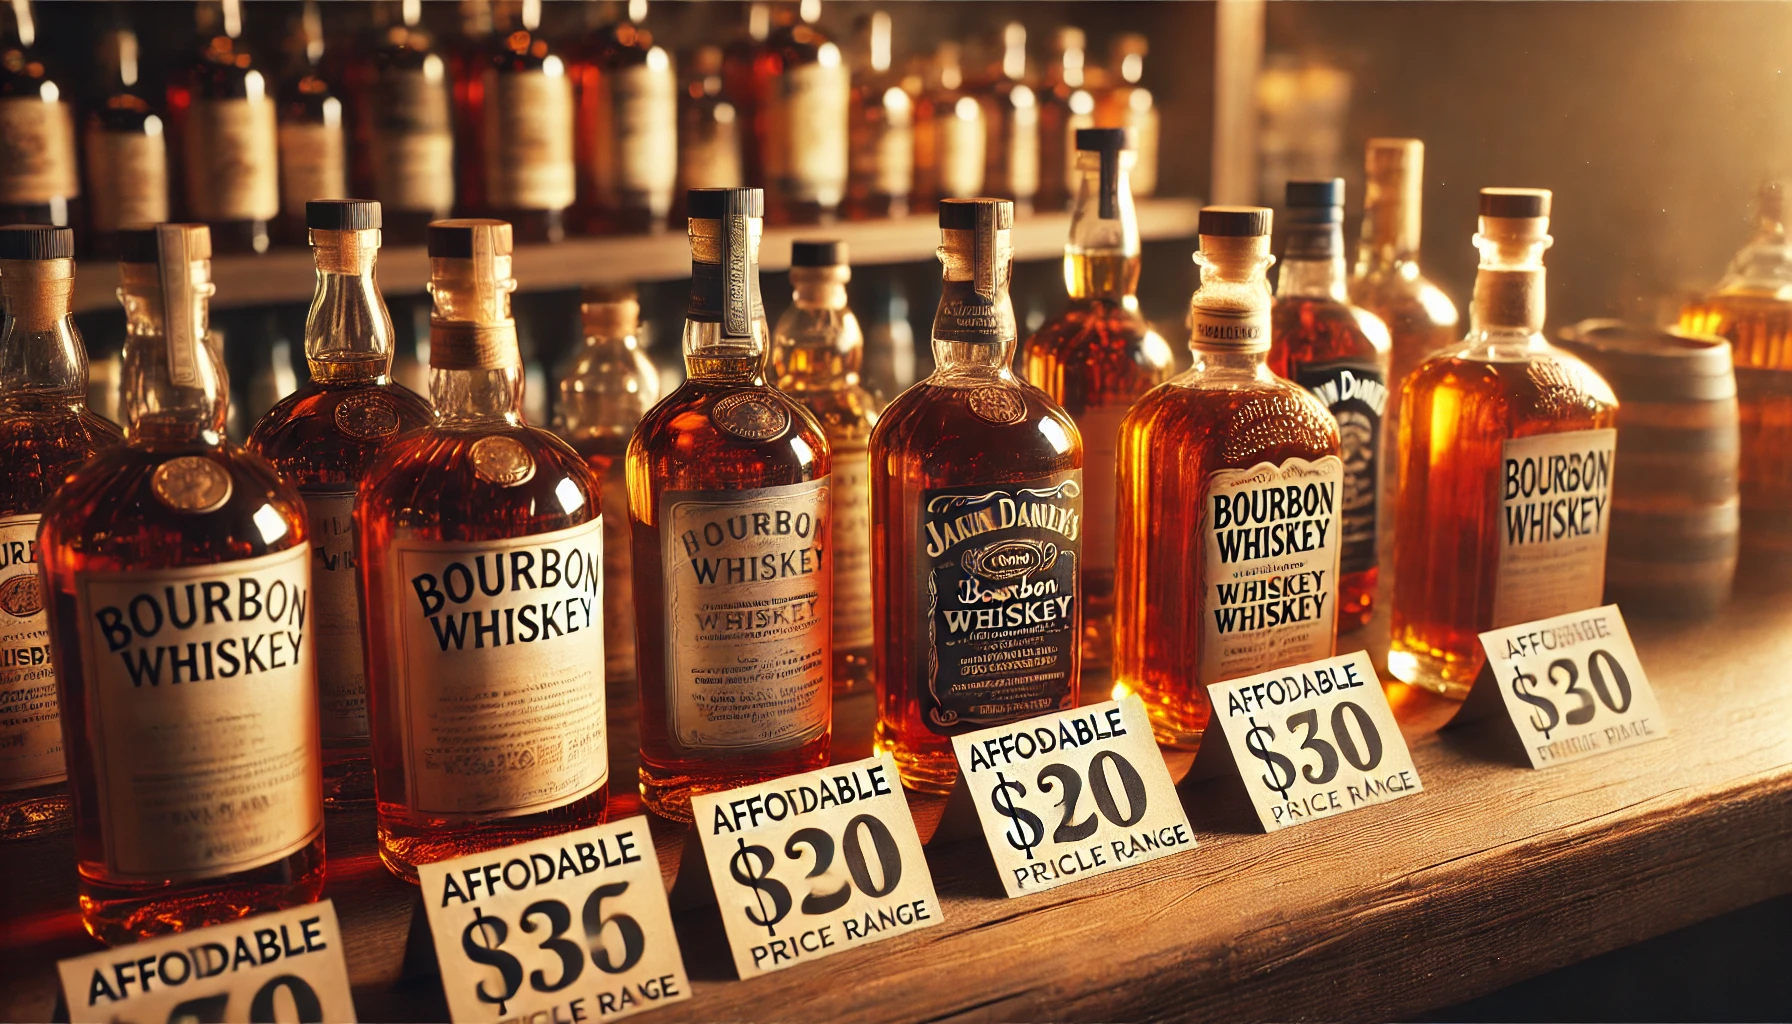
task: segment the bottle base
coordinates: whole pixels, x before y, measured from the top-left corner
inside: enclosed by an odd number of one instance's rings
[[[889,729],[880,721],[876,730],[874,751],[888,752],[896,763],[903,786],[912,791],[937,795],[947,795],[959,777],[956,759],[948,740],[943,750],[917,750],[899,740],[893,729]]]
[[[55,785],[0,795],[0,839],[21,839],[64,832],[72,826],[72,811],[65,784]]]
[[[690,801],[694,795],[731,790],[790,775],[803,773],[824,767],[828,764],[829,747],[824,743],[817,754],[798,760],[794,757],[762,767],[730,765],[727,771],[709,772],[678,771],[643,763],[639,770],[639,791],[644,806],[658,816],[674,821],[688,823],[694,819]]]
[[[322,895],[325,876],[324,840],[321,834],[310,845],[273,864],[219,878],[158,885],[109,883],[82,876],[79,887],[79,904],[83,925],[90,935],[109,946],[225,923],[249,916],[316,902]]]
[[[450,821],[411,812],[395,805],[382,805],[377,824],[380,859],[395,876],[415,884],[419,881],[418,866],[559,835],[604,823],[607,819],[608,784],[567,805],[519,817],[465,821]]]
[[[1470,662],[1443,656],[1406,650],[1397,645],[1390,648],[1387,659],[1390,674],[1403,683],[1458,701],[1466,698],[1480,669],[1480,659],[1474,659]]]

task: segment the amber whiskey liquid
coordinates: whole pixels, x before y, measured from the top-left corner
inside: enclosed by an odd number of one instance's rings
[[[891,401],[871,436],[871,470],[875,667],[879,715],[875,743],[895,759],[907,787],[944,794],[957,776],[951,736],[1077,705],[1080,688],[1083,529],[1083,444],[1072,418],[1045,393],[1011,373],[1016,337],[1009,285],[1013,204],[994,199],[941,202],[943,293],[933,330],[936,371]]]
[[[648,808],[665,817],[689,821],[691,795],[741,786],[826,765],[831,743],[831,614],[830,451],[826,434],[807,409],[764,381],[768,332],[758,291],[757,250],[765,206],[759,189],[699,189],[689,193],[692,288],[684,341],[688,379],[644,417],[628,447],[627,471],[635,566],[634,586],[641,702],[641,795]]]
[[[270,226],[280,211],[276,93],[265,70],[258,68],[242,36],[242,5],[239,0],[205,0],[197,5],[198,51],[189,64],[169,76],[165,106],[171,121],[172,156],[179,171],[185,216],[210,225],[214,249],[221,253],[265,252],[271,243]]]

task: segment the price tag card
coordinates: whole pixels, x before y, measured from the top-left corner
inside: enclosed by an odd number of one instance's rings
[[[1008,897],[1041,891],[1083,878],[1144,863],[1196,846],[1191,828],[1153,734],[1141,699],[1131,694],[1125,699],[1059,712],[953,737],[961,785],[972,803]]]
[[[420,885],[451,1017],[457,1022],[534,1020],[567,1022],[609,1020],[689,998],[690,992],[646,816],[636,816],[582,830],[419,867]]]
[[[71,958],[57,964],[64,995],[73,1024],[100,1021],[347,1021],[356,1020],[334,904],[327,900]]]
[[[694,827],[740,978],[744,980],[940,923],[943,917],[919,838],[890,755],[884,752],[871,758],[726,791],[692,796]]]
[[[1212,684],[1207,688],[1214,712],[1191,774],[1200,777],[1225,773],[1240,779],[1266,832],[1407,796],[1423,789],[1409,752],[1367,652],[1359,651],[1305,664]]]
[[[1533,768],[1540,768],[1663,737],[1669,731],[1617,606],[1611,605],[1485,632],[1479,637],[1488,660],[1452,724],[1489,716],[1506,718],[1513,725]]]

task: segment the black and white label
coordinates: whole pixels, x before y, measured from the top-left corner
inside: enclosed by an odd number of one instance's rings
[[[306,491],[304,497],[311,529],[313,610],[321,732],[325,746],[364,743],[369,736],[366,683],[358,592],[356,551],[352,513],[355,499],[354,490]]]
[[[928,673],[921,688],[924,721],[935,734],[950,735],[1058,710],[1072,700],[1081,620],[1082,471],[1073,470],[1053,476],[1008,484],[959,486],[923,492],[914,582],[921,616],[912,642],[922,645],[915,662]]]
[[[1339,572],[1344,575],[1366,572],[1377,566],[1378,508],[1378,482],[1382,469],[1384,448],[1383,421],[1390,395],[1383,369],[1371,362],[1336,362],[1303,365],[1294,370],[1294,381],[1315,395],[1337,419],[1344,473],[1340,504],[1341,553]]]
[[[1616,430],[1600,429],[1511,438],[1504,442],[1499,480],[1499,558],[1492,625],[1500,627],[1594,607],[1602,601]]]
[[[474,543],[398,542],[391,553],[402,590],[396,613],[401,637],[398,709],[410,808],[444,818],[513,817],[561,807],[593,793],[608,781],[602,617],[602,516],[580,525],[545,534]]]
[[[33,514],[0,518],[0,792],[49,785],[66,778],[56,682],[51,660],[47,619],[38,569],[36,536],[41,517]]]
[[[660,500],[665,596],[668,729],[675,742],[687,749],[745,752],[782,750],[802,746],[824,733],[830,722],[831,680],[830,595],[833,582],[828,478],[798,484],[742,491],[667,491]]]

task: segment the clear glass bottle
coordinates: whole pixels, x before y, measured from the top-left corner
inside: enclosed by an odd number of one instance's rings
[[[316,901],[326,873],[313,639],[308,628],[309,546],[304,501],[262,458],[228,443],[223,433],[227,390],[217,349],[207,342],[211,254],[206,226],[171,224],[121,231],[120,295],[126,310],[125,374],[126,443],[96,457],[67,480],[45,512],[38,539],[75,821],[75,851],[82,921],[92,935],[112,945]]]
[[[43,54],[36,48],[36,28],[30,4],[20,0],[0,9],[0,224],[31,223],[71,226],[80,192],[74,124],[74,98],[63,79],[52,74]]]
[[[852,277],[846,242],[799,240],[792,243],[790,274],[794,298],[773,329],[771,361],[777,388],[805,406],[823,426],[832,454],[831,486],[833,606],[832,629],[833,687],[836,692],[866,687],[871,683],[873,646],[868,444],[881,404],[859,381],[865,341],[857,318],[848,306],[847,285]]]
[[[388,26],[358,71],[367,79],[358,112],[357,143],[363,143],[367,179],[359,187],[382,205],[383,236],[396,245],[423,245],[428,223],[451,214],[455,198],[456,145],[453,128],[452,85],[449,67],[430,32],[422,24],[422,0],[402,0],[399,19]]]
[[[854,55],[850,126],[851,163],[848,190],[849,213],[861,220],[906,215],[914,187],[914,101],[892,63],[892,21],[888,12],[879,10],[860,18]]]
[[[678,180],[680,192],[674,199],[681,206],[685,192],[692,189],[742,187],[744,183],[742,143],[744,124],[739,108],[724,93],[724,53],[719,47],[705,46],[694,52],[679,98]]]
[[[310,380],[273,406],[256,424],[246,444],[302,494],[310,522],[313,633],[315,637],[326,806],[371,800],[374,795],[369,755],[370,738],[353,512],[356,490],[369,466],[399,434],[427,425],[434,417],[427,401],[391,378],[392,322],[377,284],[375,265],[381,242],[381,205],[364,200],[316,200],[306,206],[318,282],[307,317],[304,344]]]
[[[482,60],[473,61],[471,81],[463,91],[478,144],[460,160],[467,208],[511,222],[519,242],[554,242],[564,238],[567,212],[576,199],[575,110],[573,82],[568,65],[541,30],[541,0],[520,0],[499,5],[494,12],[494,41]]]
[[[322,14],[317,0],[305,0],[287,38],[287,67],[278,88],[277,132],[279,149],[281,202],[280,233],[285,245],[305,244],[308,236],[307,202],[347,197],[347,150],[344,105],[323,73],[324,37]]]
[[[99,46],[101,66],[107,69],[105,90],[88,114],[84,134],[92,251],[116,257],[116,233],[122,226],[158,223],[169,219],[169,178],[165,123],[139,85],[138,36],[128,28],[115,28],[104,33]]]
[[[1399,680],[1458,699],[1465,697],[1485,659],[1477,636],[1483,631],[1597,606],[1602,599],[1617,403],[1609,386],[1595,371],[1545,340],[1544,252],[1549,246],[1550,192],[1531,189],[1483,189],[1480,194],[1479,266],[1468,334],[1458,345],[1432,354],[1402,383],[1398,523],[1426,526],[1402,529],[1396,537],[1389,669]]]
[[[73,234],[67,227],[0,226],[0,303],[4,309],[4,326],[0,333],[0,489],[0,629],[0,838],[17,838],[68,828],[71,819],[55,678],[47,642],[47,615],[38,578],[37,533],[44,509],[62,482],[73,472],[122,439],[117,427],[86,409],[87,370],[85,349],[70,313],[74,277]]]
[[[870,443],[876,691],[879,711],[875,744],[893,755],[907,787],[945,794],[957,776],[951,736],[1074,706],[1079,696],[1082,599],[1083,444],[1073,420],[1049,395],[1012,374],[1016,329],[1008,288],[1012,267],[1013,204],[1003,199],[943,200],[940,211],[943,293],[932,331],[935,371],[892,401],[877,424]]]
[[[172,119],[180,167],[186,216],[209,225],[214,250],[219,253],[262,253],[270,247],[270,225],[279,214],[280,202],[275,84],[259,69],[243,39],[241,0],[201,0],[196,6],[199,50],[186,67],[169,76],[166,105]]]
[[[1368,625],[1377,599],[1383,478],[1386,463],[1385,414],[1390,404],[1389,375],[1390,343],[1387,328],[1375,315],[1347,302],[1342,234],[1344,181],[1339,179],[1287,182],[1285,196],[1289,226],[1272,315],[1272,345],[1268,364],[1275,373],[1309,390],[1326,405],[1338,422],[1345,473],[1340,505],[1341,550],[1337,596],[1338,632],[1347,633]]]
[[[1081,129],[1075,137],[1079,152],[1076,195],[1063,265],[1069,306],[1048,320],[1021,345],[1019,362],[1024,378],[1047,393],[1076,420],[1084,442],[1083,505],[1083,667],[1104,669],[1111,664],[1115,574],[1118,450],[1121,422],[1136,399],[1173,375],[1173,356],[1168,344],[1141,316],[1136,292],[1140,273],[1140,239],[1127,177],[1132,155],[1124,129]]]
[[[1160,745],[1196,748],[1210,718],[1208,684],[1331,656],[1335,647],[1339,505],[1344,476],[1337,423],[1312,393],[1270,372],[1271,300],[1266,275],[1269,265],[1270,210],[1249,207],[1207,207],[1200,215],[1200,283],[1190,301],[1192,367],[1138,400],[1121,426],[1114,668],[1115,694],[1137,693],[1145,703]]]
[[[1027,35],[1025,25],[1016,21],[1003,25],[999,61],[985,76],[979,92],[986,108],[986,155],[985,192],[1014,201],[1017,213],[1031,213],[1040,182],[1040,143],[1039,104],[1035,92],[1027,83],[1028,65],[1026,47]]]
[[[630,442],[627,457],[641,705],[641,794],[646,807],[667,818],[690,820],[690,797],[821,767],[828,762],[831,739],[831,594],[829,510],[831,454],[823,428],[803,406],[765,382],[768,331],[760,295],[757,266],[765,197],[760,189],[695,190],[687,198],[693,277],[683,343],[688,379],[645,415]]]
[[[760,168],[768,188],[768,215],[773,223],[823,223],[832,220],[845,197],[849,176],[849,142],[850,72],[842,50],[815,26],[820,16],[820,0],[802,0],[797,5],[781,4],[773,10],[773,27],[755,62],[756,110]]]
[[[1040,183],[1034,206],[1039,210],[1054,211],[1067,208],[1075,198],[1079,182],[1076,136],[1079,130],[1094,126],[1095,98],[1085,86],[1086,38],[1083,29],[1064,25],[1053,32],[1053,58],[1047,67],[1046,80],[1038,91],[1040,144]]]
[[[642,25],[647,15],[647,0],[629,0],[625,17],[597,29],[574,64],[578,109],[578,145],[581,156],[581,218],[585,231],[612,233],[664,231],[677,182],[678,83],[671,56]]]

